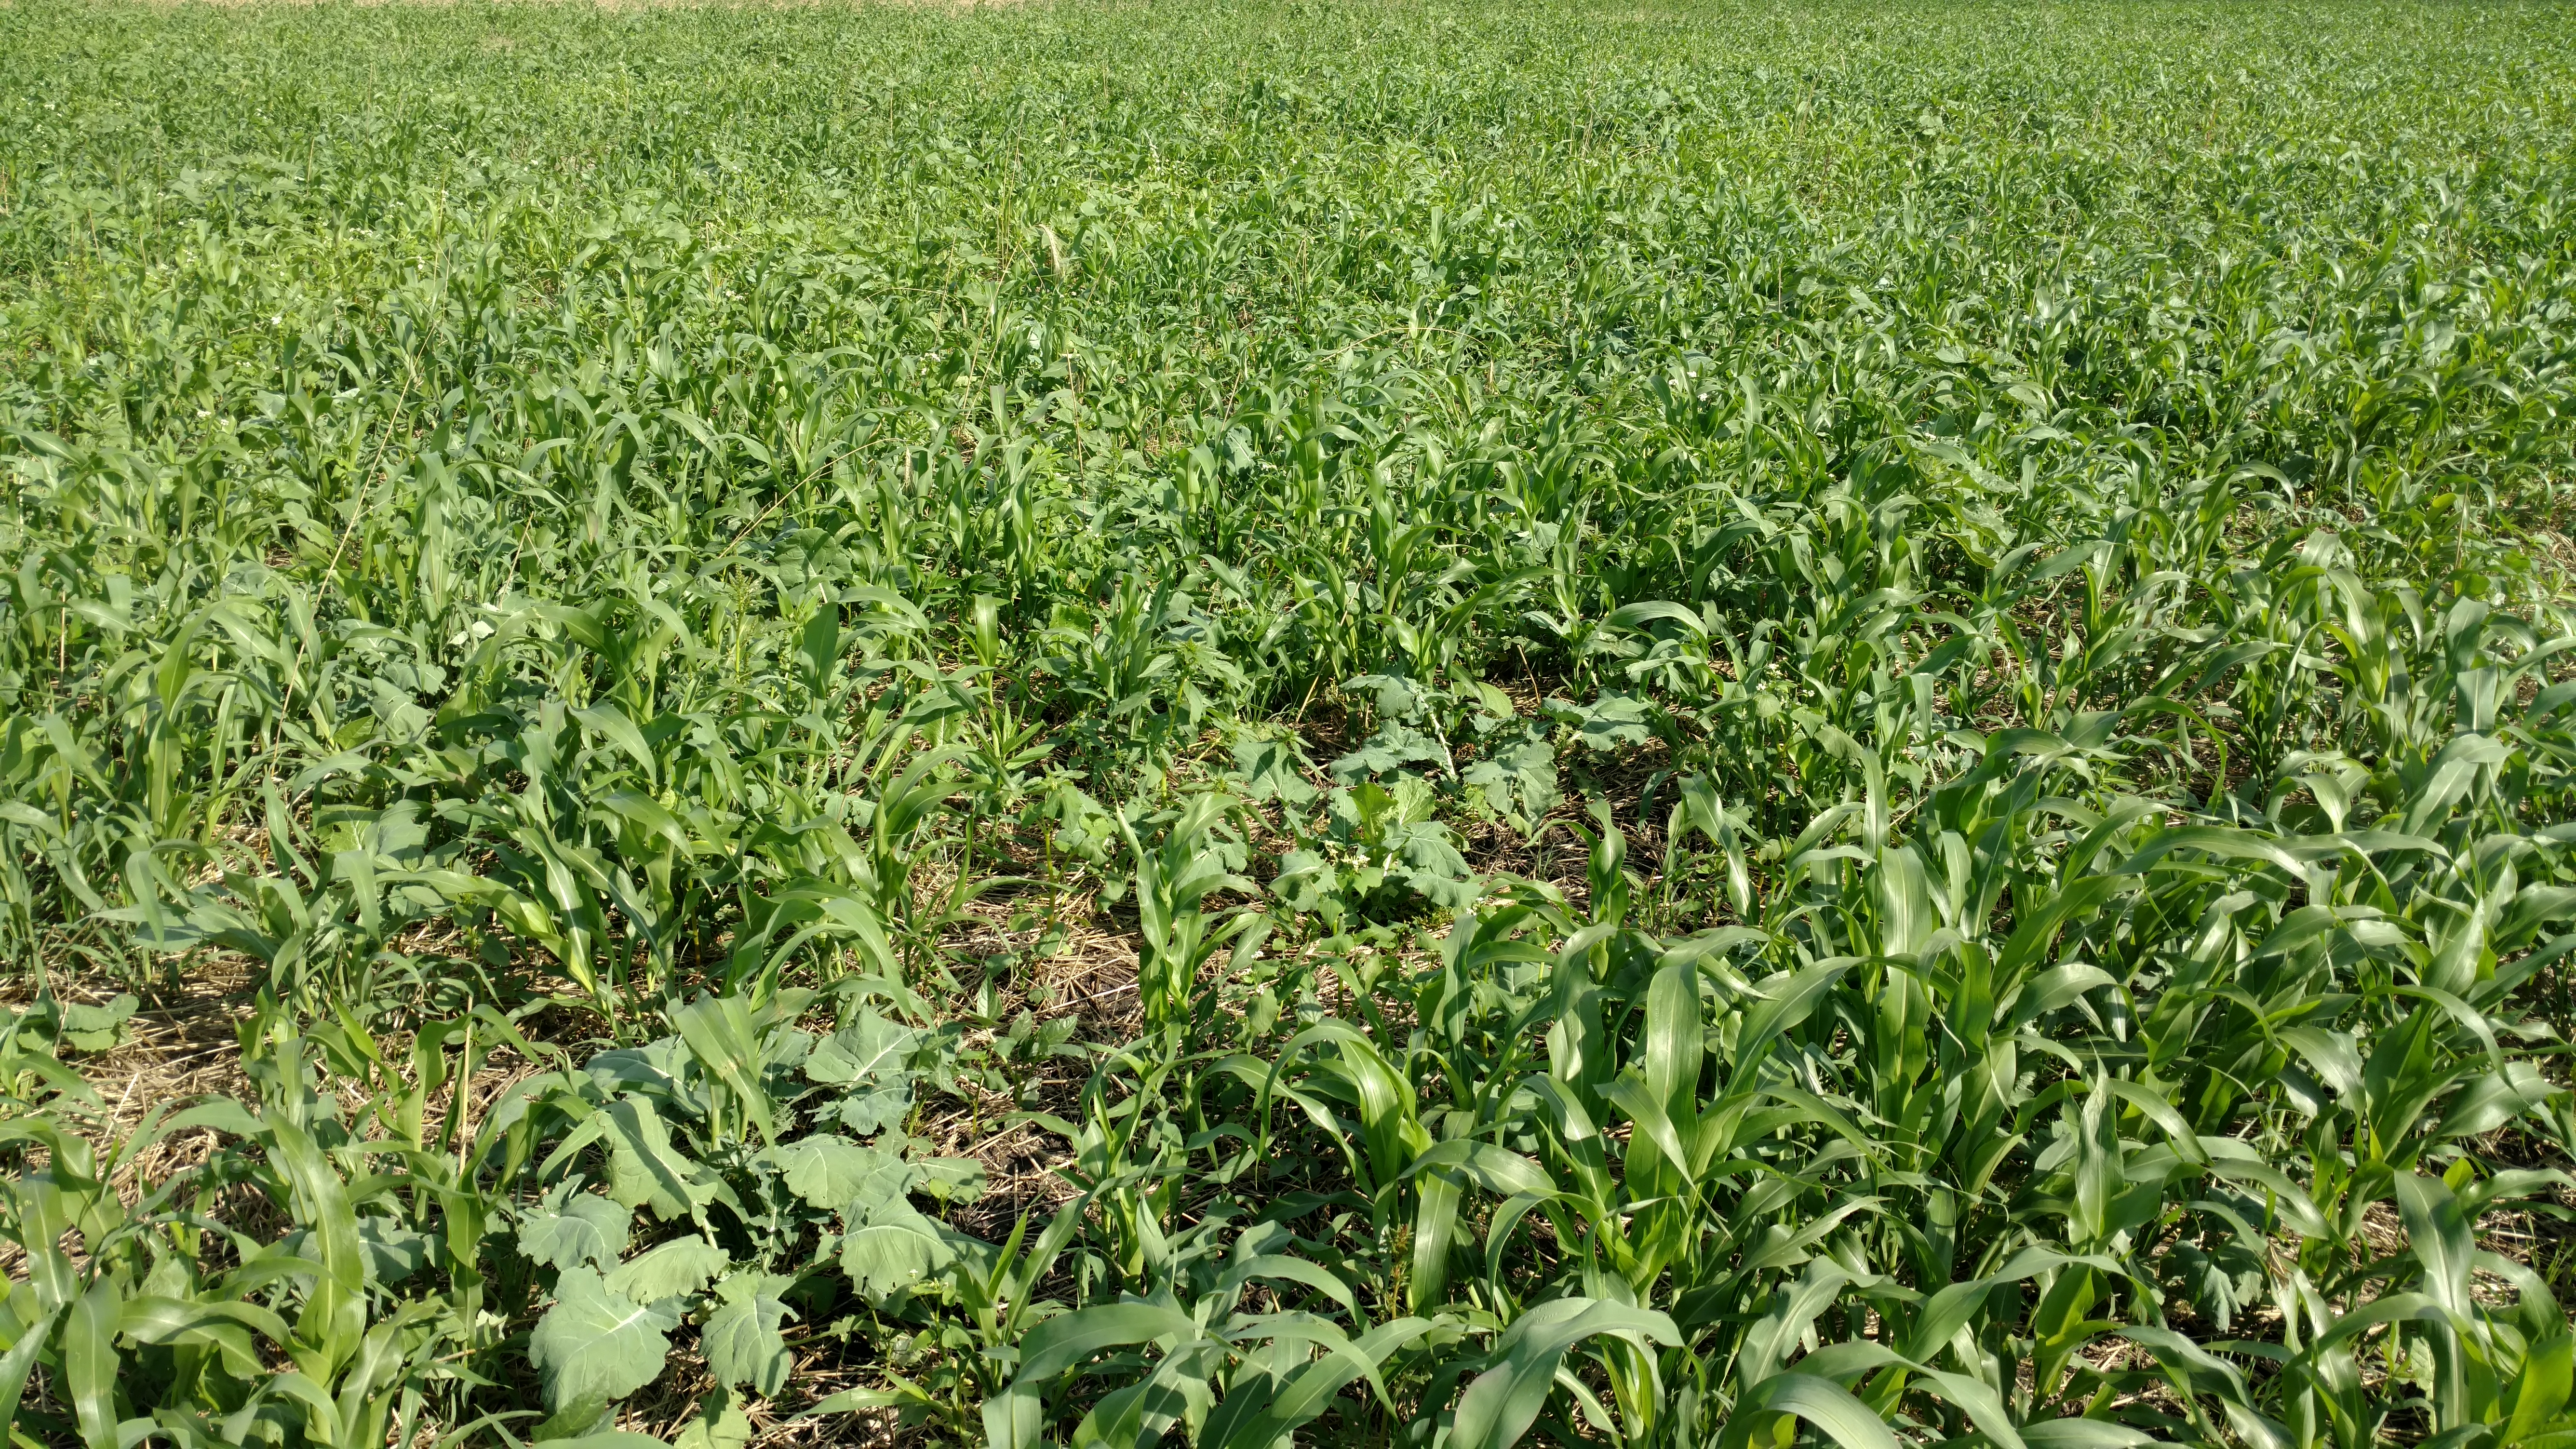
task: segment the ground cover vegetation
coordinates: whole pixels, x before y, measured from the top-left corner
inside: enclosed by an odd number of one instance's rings
[[[2563,526],[2576,464],[2576,15],[2562,6],[1045,4],[1011,8],[145,7],[0,4],[0,940],[13,1004],[0,1032],[0,1411],[19,1445],[942,1442],[1266,1449],[1279,1443],[2262,1448],[2571,1445],[2569,961],[2576,923],[2576,631]]]

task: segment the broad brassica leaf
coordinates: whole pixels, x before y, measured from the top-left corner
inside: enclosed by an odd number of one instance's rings
[[[920,1045],[921,1033],[867,1011],[849,1025],[817,1041],[802,1063],[806,1077],[819,1085],[849,1088],[840,1100],[815,1111],[817,1126],[829,1121],[863,1137],[897,1126],[911,1107],[914,1073],[907,1065]],[[838,1207],[838,1202],[819,1205]]]
[[[837,1086],[909,1079],[905,1065],[921,1034],[867,1010],[857,1020],[816,1042],[801,1064],[808,1079],[820,1085]]]
[[[667,1128],[651,1102],[630,1092],[602,1110],[604,1135],[609,1144],[608,1196],[628,1207],[649,1207],[661,1220],[670,1221],[689,1216],[693,1205],[711,1200],[714,1191],[701,1169],[679,1153],[671,1143]]]
[[[1315,801],[1321,792],[1305,776],[1301,760],[1293,745],[1283,741],[1247,738],[1237,740],[1232,747],[1236,766],[1230,777],[1241,786],[1244,797],[1256,803],[1276,802],[1291,808],[1302,807]]]
[[[1497,738],[1486,758],[1466,769],[1461,778],[1472,790],[1472,800],[1525,834],[1551,811],[1560,799],[1555,749],[1533,728],[1524,725]]]
[[[1575,730],[1577,738],[1590,749],[1604,752],[1646,744],[1654,740],[1649,703],[1641,697],[1623,692],[1606,691],[1590,706],[1576,706],[1561,700],[1551,700],[1545,708],[1551,717]]]
[[[517,1235],[518,1250],[533,1263],[558,1269],[614,1264],[623,1254],[630,1239],[632,1209],[600,1195],[570,1191],[578,1179],[563,1185],[521,1215]]]
[[[818,1134],[765,1150],[764,1156],[779,1168],[786,1187],[810,1205],[827,1210],[838,1210],[851,1204],[878,1173],[901,1160],[883,1147],[861,1145],[833,1134]]]
[[[1345,785],[1372,776],[1390,774],[1412,764],[1432,764],[1448,769],[1449,752],[1436,738],[1408,725],[1392,723],[1382,727],[1358,749],[1331,762],[1326,770]]]
[[[841,1266],[856,1288],[868,1297],[881,1298],[914,1286],[948,1266],[957,1256],[941,1228],[900,1194],[852,1204],[843,1217],[847,1227],[840,1244]]]
[[[780,1330],[789,1313],[781,1296],[796,1280],[784,1275],[750,1273],[722,1280],[715,1289],[722,1304],[706,1320],[700,1341],[709,1369],[720,1384],[729,1387],[746,1384],[763,1396],[774,1396],[783,1386],[792,1362]]]
[[[586,1265],[565,1268],[556,1282],[556,1302],[539,1321],[529,1340],[529,1360],[538,1371],[547,1406],[556,1410],[584,1400],[615,1401],[641,1388],[661,1375],[669,1349],[668,1334],[679,1322],[678,1308],[666,1302],[642,1304],[609,1291],[601,1275]]]
[[[605,1280],[609,1290],[639,1303],[650,1303],[701,1291],[731,1264],[726,1250],[702,1237],[691,1235],[665,1242],[610,1270]]]
[[[1347,693],[1369,692],[1378,715],[1388,721],[1412,722],[1422,715],[1428,702],[1427,690],[1408,677],[1399,675],[1363,674],[1346,681],[1341,688]]]
[[[1438,907],[1454,911],[1472,907],[1482,888],[1445,827],[1432,823],[1405,826],[1393,852],[1397,863],[1391,873],[1412,891]]]

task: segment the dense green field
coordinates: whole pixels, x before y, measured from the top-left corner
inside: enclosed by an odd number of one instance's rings
[[[2042,1449],[2576,1446],[2567,1032],[2576,1028],[2576,10],[2564,5],[1457,5],[1409,0],[603,9],[581,6],[0,5],[0,1036],[0,1409],[20,1445],[773,1444],[819,1440],[1270,1449],[1276,1443]]]

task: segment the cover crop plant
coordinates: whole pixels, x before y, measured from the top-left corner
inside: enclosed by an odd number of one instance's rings
[[[2576,949],[2576,12],[2549,3],[2081,6],[1060,0],[1009,7],[173,6],[6,0],[0,21],[0,1415],[23,1446],[740,1446],[797,1441],[1264,1449],[1284,1443],[2042,1449],[2576,1446],[2570,956]],[[184,1049],[224,1086],[175,1101],[153,1085]]]

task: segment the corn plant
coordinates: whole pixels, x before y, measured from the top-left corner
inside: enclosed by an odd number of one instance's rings
[[[2576,920],[2576,622],[2564,538],[2576,453],[2568,14],[2543,4],[2223,7],[1347,5],[575,9],[408,6],[132,10],[20,0],[0,9],[0,1222],[0,1382],[30,1443],[686,1443],[902,1429],[939,1442],[1763,1445],[2507,1449],[2568,1436]],[[227,1086],[200,1101],[142,1102],[174,1061]]]

